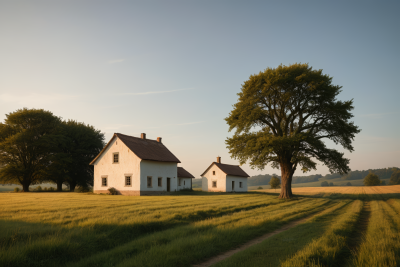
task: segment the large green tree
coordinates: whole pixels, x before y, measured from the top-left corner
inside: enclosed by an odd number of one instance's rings
[[[0,170],[0,181],[4,183],[12,183],[22,185],[24,191],[28,193],[30,185],[39,183],[45,180],[46,174],[46,170],[51,164],[55,154],[54,148],[62,137],[57,130],[61,124],[61,118],[54,116],[51,112],[40,109],[28,109],[24,108],[11,113],[7,114],[4,123],[0,123],[0,163],[3,167]]]
[[[85,187],[93,184],[93,166],[88,165],[99,153],[104,146],[104,134],[97,130],[92,126],[79,122],[70,120],[68,121],[63,121],[61,129],[64,138],[57,145],[57,154],[54,156],[54,160],[47,171],[47,180],[51,181],[57,184],[57,190],[62,191],[62,184],[68,184],[72,193],[77,185]]]
[[[329,168],[330,172],[343,174],[349,171],[349,159],[345,158],[343,153],[331,148],[326,147],[324,140],[331,140],[349,151],[353,151],[352,142],[356,134],[360,132],[359,128],[349,121],[352,117],[353,100],[343,101],[336,99],[341,90],[341,86],[333,85],[331,77],[322,73],[322,70],[314,70],[307,64],[295,64],[287,66],[281,65],[275,69],[269,68],[262,72],[251,76],[242,86],[238,101],[235,105],[229,116],[225,119],[229,126],[229,131],[235,130],[235,134],[231,138],[227,138],[226,143],[233,158],[238,159],[241,165],[248,162],[252,168],[262,169],[269,164],[281,170],[281,189],[280,198],[292,198],[291,184],[293,175],[298,167],[304,172],[317,169],[315,160],[320,161]]]

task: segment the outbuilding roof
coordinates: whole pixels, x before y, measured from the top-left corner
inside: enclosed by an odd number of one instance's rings
[[[195,178],[195,177],[182,167],[178,167],[177,174],[178,178]]]
[[[234,176],[245,177],[250,177],[240,166],[236,165],[223,164],[221,163],[214,162],[200,175],[202,176],[214,165],[215,165],[225,173],[225,174]]]
[[[143,160],[147,160],[163,162],[173,162],[180,163],[179,159],[166,148],[162,143],[155,140],[145,139],[140,138],[126,135],[119,133],[115,133],[111,139],[108,143],[103,149],[89,165],[93,165],[95,162],[106,149],[114,138],[118,138],[138,157]]]

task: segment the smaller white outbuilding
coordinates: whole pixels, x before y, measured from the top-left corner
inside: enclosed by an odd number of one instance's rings
[[[195,177],[182,167],[177,167],[178,185],[178,190],[188,189],[192,189],[192,178],[196,178]]]
[[[242,170],[239,165],[230,165],[221,163],[221,157],[217,157],[217,162],[213,162],[201,175],[202,179],[202,191],[215,192],[247,192],[247,178],[250,176]]]

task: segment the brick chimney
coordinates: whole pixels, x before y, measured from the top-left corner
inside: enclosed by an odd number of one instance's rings
[[[157,142],[162,143],[162,138],[161,137],[157,137]]]
[[[217,159],[217,163],[221,163],[221,157],[218,156]]]
[[[144,140],[146,139],[146,134],[145,133],[141,133],[141,139],[145,139]]]

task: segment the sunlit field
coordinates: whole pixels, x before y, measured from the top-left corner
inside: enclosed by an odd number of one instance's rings
[[[362,194],[400,194],[400,185],[394,185],[390,186],[357,186],[335,187],[334,186],[328,187],[310,187],[292,188],[292,192],[295,194],[304,194],[311,195],[324,193],[333,194],[331,193],[348,194],[357,194],[355,195]],[[279,192],[281,189],[265,189],[261,190],[254,190],[261,192],[272,193]]]
[[[99,195],[84,193],[35,193],[0,193],[0,266],[192,266],[235,248],[248,241],[280,228],[292,221],[307,218],[304,222],[215,264],[218,266],[395,266],[400,263],[399,255],[400,249],[400,195],[357,195],[353,197],[337,194],[318,196],[299,196],[292,200],[279,200],[275,194],[258,193],[232,194],[219,194],[196,192],[170,196],[138,197]],[[366,227],[356,227],[361,224]]]

